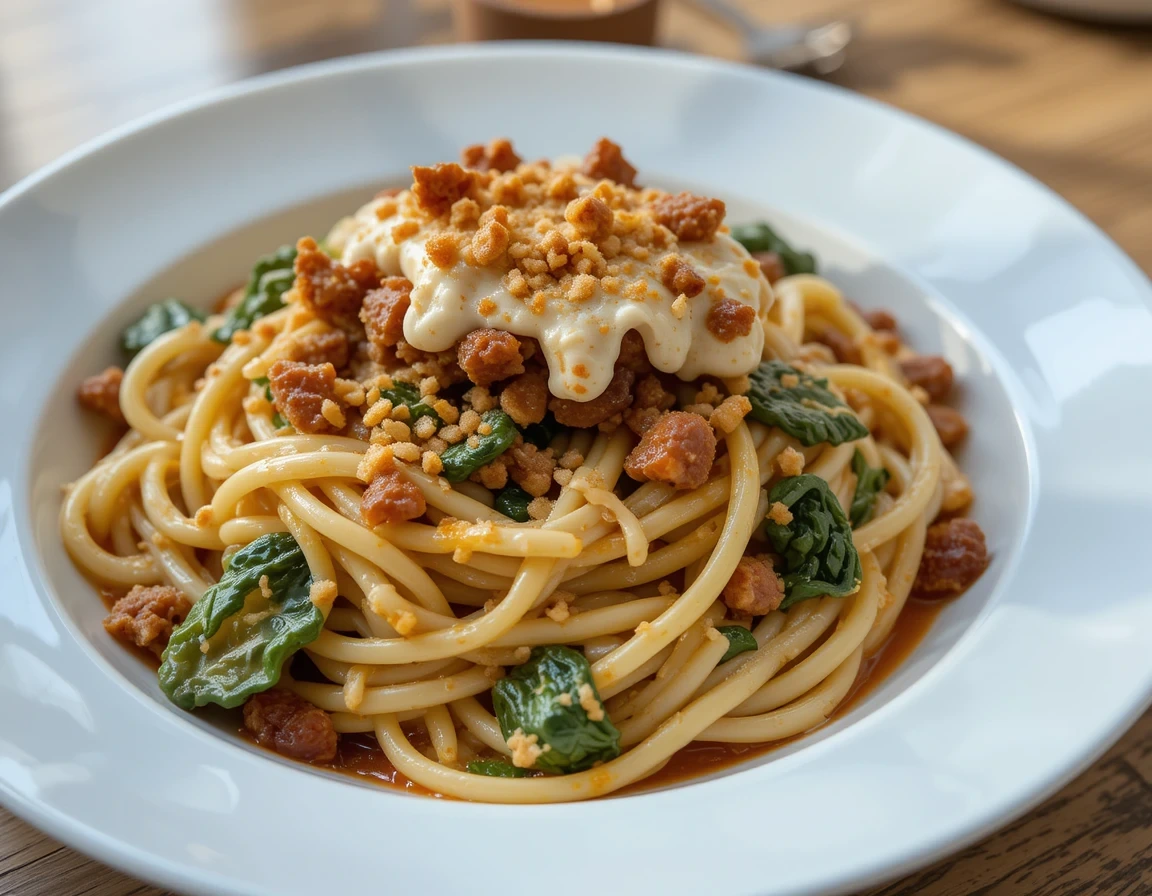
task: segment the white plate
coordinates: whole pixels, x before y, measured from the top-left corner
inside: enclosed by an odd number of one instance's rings
[[[910,869],[966,844],[1037,801],[1081,769],[1139,714],[1152,687],[1152,597],[1145,574],[1152,493],[1147,447],[1152,440],[1152,288],[1131,262],[1063,201],[991,155],[943,131],[849,93],[805,80],[665,53],[556,45],[515,45],[426,50],[345,60],[260,78],[114,133],[16,187],[1,200],[0,472],[0,798],[9,808],[69,843],[127,871],[186,892],[244,894],[368,892],[502,894],[541,885],[552,895],[620,892],[782,894],[843,892]],[[402,180],[409,164],[454,157],[463,144],[507,134],[528,157],[581,152],[603,133],[621,142],[648,183],[690,184],[733,201],[732,219],[765,213],[822,256],[825,272],[861,302],[891,306],[922,350],[944,350],[960,373],[973,434],[962,462],[972,474],[995,562],[974,590],[949,606],[914,656],[857,708],[820,732],[734,772],[661,791],[569,806],[492,806],[410,797],[278,761],[164,702],[149,672],[101,631],[102,605],[68,562],[55,535],[60,486],[95,458],[94,436],[71,399],[78,378],[112,359],[115,331],[147,302],[171,293],[202,301],[238,280],[257,254],[306,230],[316,233],[382,182]]]

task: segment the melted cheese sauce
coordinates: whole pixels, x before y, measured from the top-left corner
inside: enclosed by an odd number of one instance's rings
[[[760,362],[764,340],[762,325],[754,324],[748,334],[723,343],[705,325],[710,308],[720,299],[731,299],[756,309],[758,322],[766,317],[773,300],[772,290],[756,262],[741,245],[723,231],[707,242],[670,243],[642,260],[619,256],[613,291],[607,292],[598,278],[590,295],[580,300],[555,295],[546,302],[533,302],[514,296],[505,284],[513,264],[506,258],[481,268],[460,258],[448,269],[440,268],[430,260],[424,244],[444,225],[420,213],[402,192],[399,197],[372,201],[335,228],[328,241],[341,251],[344,265],[370,258],[386,276],[404,275],[412,282],[411,304],[404,321],[405,341],[427,352],[445,351],[470,332],[480,328],[494,328],[537,340],[548,364],[550,391],[557,397],[586,402],[601,394],[611,381],[624,334],[634,329],[642,336],[652,366],[690,381],[706,374],[729,378],[751,372]],[[659,263],[668,254],[677,254],[707,281],[704,292],[682,301],[661,283]],[[417,223],[417,231],[398,240],[393,238],[398,224]],[[572,171],[582,194],[594,189],[596,182]],[[395,212],[381,219],[377,212],[386,201]]]

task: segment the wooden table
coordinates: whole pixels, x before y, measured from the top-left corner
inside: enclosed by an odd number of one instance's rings
[[[992,149],[1052,186],[1104,228],[1147,271],[1152,271],[1152,32],[1081,25],[1047,17],[998,0],[741,0],[764,21],[785,21],[800,8],[810,17],[848,12],[865,28],[837,82],[931,119]],[[255,73],[331,56],[453,39],[447,0],[167,0],[145,4],[131,0],[1,0],[0,5],[0,189],[90,137],[161,105]],[[872,892],[886,896],[1003,896],[1086,893],[1120,896],[1152,893],[1152,717],[1149,713],[1098,763],[1048,802],[988,839],[920,873]],[[151,896],[161,892],[82,857],[0,811],[0,896],[70,896],[84,892],[105,896]],[[663,44],[735,58],[740,46],[731,34],[690,7],[669,0],[662,23]]]

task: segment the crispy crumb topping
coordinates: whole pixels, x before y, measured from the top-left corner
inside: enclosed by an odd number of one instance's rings
[[[603,163],[521,162],[506,140],[465,150],[465,168],[454,162],[413,168],[413,186],[395,195],[379,196],[329,235],[346,266],[370,259],[385,276],[403,275],[412,282],[411,301],[403,316],[403,341],[424,352],[444,352],[473,330],[490,328],[537,340],[548,364],[550,394],[582,403],[597,398],[610,383],[621,340],[629,330],[638,330],[654,367],[689,380],[707,374],[730,378],[748,372],[759,363],[764,336],[756,321],[766,315],[773,294],[757,263],[721,227],[725,203],[711,198],[632,186],[634,169],[602,140],[592,154]],[[740,322],[717,333],[717,314]]]

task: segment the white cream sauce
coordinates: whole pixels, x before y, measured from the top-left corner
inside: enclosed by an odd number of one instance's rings
[[[344,264],[370,258],[386,276],[405,275],[412,283],[411,304],[404,321],[405,340],[418,349],[431,352],[447,350],[470,331],[488,326],[537,340],[549,366],[549,389],[555,396],[583,402],[597,397],[611,381],[622,338],[632,328],[642,335],[650,362],[658,369],[689,381],[706,374],[729,378],[750,372],[760,363],[764,338],[761,324],[774,300],[771,288],[745,249],[727,234],[718,233],[712,241],[685,243],[654,251],[647,262],[617,257],[624,268],[616,294],[605,293],[598,282],[591,298],[579,302],[561,298],[551,298],[539,313],[507,290],[502,279],[509,268],[497,263],[484,267],[471,266],[461,259],[448,271],[435,266],[425,253],[425,243],[432,232],[426,219],[407,217],[403,211],[382,220],[376,216],[376,200],[336,227],[329,241],[341,248]],[[688,300],[679,319],[672,310],[677,297],[660,282],[659,260],[671,250],[687,261],[707,282],[704,292]],[[709,308],[722,297],[756,308],[758,319],[748,334],[723,343],[705,326]],[[394,226],[415,219],[422,229],[397,243],[391,236]],[[627,289],[642,280],[647,284],[639,295]]]

